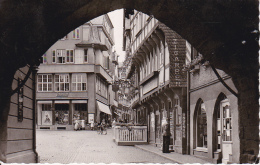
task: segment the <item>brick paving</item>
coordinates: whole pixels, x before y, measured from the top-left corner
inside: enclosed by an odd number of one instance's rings
[[[62,130],[60,131],[38,130],[36,135],[37,141],[37,151],[40,157],[40,163],[61,163],[65,164],[70,163],[177,163],[174,161],[166,158],[143,150],[133,146],[118,146],[113,142],[112,135],[112,131],[110,128],[107,135],[99,135],[94,131],[66,131]]]

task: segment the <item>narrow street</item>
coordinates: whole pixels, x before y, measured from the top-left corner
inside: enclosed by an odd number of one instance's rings
[[[132,146],[117,146],[113,141],[112,129],[109,129],[107,135],[98,135],[96,131],[59,131],[37,130],[37,151],[40,157],[40,163],[61,163],[65,164],[70,163],[175,163],[164,158],[148,152],[142,150]]]

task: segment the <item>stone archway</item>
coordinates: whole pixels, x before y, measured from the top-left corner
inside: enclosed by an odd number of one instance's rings
[[[101,0],[81,0],[76,2],[72,0],[38,1],[29,0],[25,1],[4,0],[0,2],[0,16],[1,20],[0,25],[0,73],[1,77],[0,86],[0,122],[2,135],[0,134],[1,139],[5,139],[6,130],[5,128],[9,107],[12,79],[14,74],[17,69],[27,64],[32,65],[39,65],[38,60],[45,51],[55,42],[76,27],[98,16],[114,10],[122,8],[135,9],[152,15],[178,33],[190,43],[210,61],[215,67],[223,70],[232,77],[233,82],[238,90],[238,96],[240,135],[240,161],[236,163],[248,162],[248,154],[258,155],[258,127],[259,123],[258,110],[258,46],[258,1],[254,0],[246,1],[223,1],[197,2],[170,0],[152,0],[148,1],[128,0],[109,0],[105,2]],[[1,152],[0,158],[4,155],[4,151]],[[0,146],[6,145],[1,141]]]

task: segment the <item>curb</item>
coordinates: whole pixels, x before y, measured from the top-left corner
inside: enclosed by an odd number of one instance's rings
[[[149,152],[162,157],[175,162],[172,163],[185,164],[184,162],[181,162],[168,157],[164,155],[162,155],[156,152],[143,148],[137,145],[135,145],[136,148]]]

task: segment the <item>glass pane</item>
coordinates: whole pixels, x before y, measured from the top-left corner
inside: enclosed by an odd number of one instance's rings
[[[52,82],[52,75],[48,75],[48,82]]]
[[[82,90],[86,90],[86,83],[82,83]]]
[[[43,84],[43,91],[47,91],[47,84]]]
[[[38,91],[42,91],[42,84],[38,84]]]
[[[65,91],[69,91],[69,83],[66,83],[65,86]]]
[[[38,82],[42,82],[42,75],[38,75]]]
[[[47,75],[43,75],[43,82],[47,82]]]
[[[72,90],[75,91],[76,91],[76,83],[72,83]]]
[[[70,50],[70,62],[71,62],[75,61],[73,59],[73,50]]]
[[[52,84],[48,84],[48,91],[52,91]]]
[[[59,91],[59,83],[55,83],[55,91]]]
[[[67,57],[66,55],[67,59],[67,62],[70,62],[70,57],[69,59],[70,54],[69,56],[69,50],[67,50]]]

